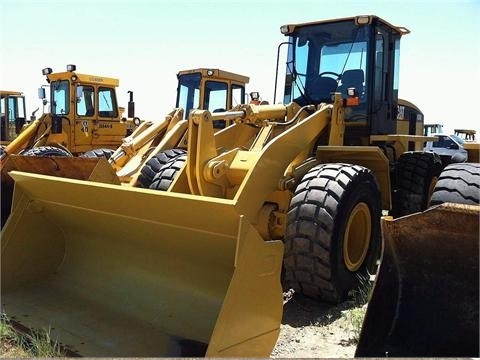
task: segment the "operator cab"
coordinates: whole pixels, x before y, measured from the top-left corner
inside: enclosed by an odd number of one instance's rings
[[[187,119],[189,114],[192,109],[199,109],[208,110],[211,112],[223,112],[230,109],[236,105],[245,103],[245,85],[249,82],[249,78],[241,75],[217,69],[212,69],[200,68],[202,69],[187,70],[181,71],[177,74],[178,82],[176,108],[184,108],[184,119]],[[216,120],[213,126],[217,129],[221,129],[228,125],[227,121],[223,120]]]
[[[284,97],[284,103],[295,102],[302,106],[309,104],[319,104],[323,102],[331,102],[333,92],[340,92],[345,99],[353,92],[358,99],[358,105],[347,110],[345,114],[346,125],[356,125],[365,129],[363,131],[370,134],[395,134],[398,96],[398,79],[399,41],[401,36],[410,33],[407,29],[394,26],[375,16],[358,16],[356,17],[300,24],[286,25],[281,27],[282,33],[289,37]]]
[[[2,145],[6,145],[11,141],[16,138],[21,131],[26,122],[25,97],[21,92],[0,90],[0,140]]]

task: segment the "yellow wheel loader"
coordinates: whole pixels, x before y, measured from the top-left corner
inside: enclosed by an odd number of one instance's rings
[[[24,96],[17,92],[1,92],[2,98],[1,118],[2,146],[0,153],[0,162],[2,193],[2,212],[1,221],[2,227],[8,216],[11,202],[13,183],[7,172],[14,168],[43,173],[41,162],[26,158],[28,164],[22,165],[22,159],[11,159],[11,155],[20,154],[24,157],[66,157],[77,156],[92,150],[102,148],[105,154],[110,155],[122,142],[124,138],[132,133],[141,121],[134,117],[134,106],[132,92],[130,98],[128,119],[122,117],[123,109],[118,106],[116,92],[119,83],[118,79],[77,73],[75,65],[67,65],[67,71],[54,73],[51,68],[46,68],[41,71],[46,77],[50,93],[49,102],[46,97],[45,87],[39,88],[39,95],[45,107],[50,102],[50,111],[42,114],[37,120],[33,114],[30,121],[26,121]]]
[[[397,99],[399,40],[410,31],[372,15],[281,26],[282,33],[289,37],[284,98],[284,104],[265,105],[243,104],[225,112],[194,110],[188,116],[187,153],[173,157],[156,173],[149,189],[12,171],[8,173],[16,180],[12,212],[2,232],[1,285],[3,311],[19,325],[35,330],[50,326],[53,335],[69,350],[87,356],[156,356],[268,357],[277,339],[282,315],[282,285],[322,301],[339,302],[359,285],[359,278],[375,266],[380,250],[380,212],[393,210],[400,215],[425,209],[441,170],[438,156],[423,152],[423,116],[415,107]],[[218,120],[235,122],[217,133],[214,126]]]
[[[249,82],[249,78],[241,75],[218,69],[200,68],[180,71],[177,75],[178,81],[176,107],[162,121],[154,122],[145,122],[129,136],[124,141],[108,160],[115,170],[122,184],[148,188],[154,177],[161,167],[175,157],[186,153],[187,142],[186,133],[188,124],[187,117],[192,109],[204,109],[216,113],[225,111],[233,106],[245,103],[246,98],[245,85]],[[230,124],[230,120],[219,119],[213,125],[217,132]]]
[[[117,104],[116,90],[120,80],[101,76],[76,73],[76,66],[69,64],[66,72],[54,73],[51,68],[46,68],[41,71],[45,75],[50,91],[50,100],[46,99],[45,87],[39,88],[39,95],[45,105],[50,104],[50,111],[45,113],[26,124],[24,118],[22,126],[17,126],[15,136],[8,137],[10,142],[4,150],[6,155],[16,154],[22,151],[24,152],[34,147],[49,146],[61,148],[76,156],[90,150],[98,148],[105,148],[116,149],[125,136],[129,135],[138,124],[139,120],[128,119],[122,118],[122,109]],[[129,104],[129,111],[134,109],[133,98]],[[134,117],[133,111],[130,111],[129,117]]]
[[[20,92],[16,91],[0,90],[0,144],[2,151],[20,132],[26,122],[26,117],[25,96]]]

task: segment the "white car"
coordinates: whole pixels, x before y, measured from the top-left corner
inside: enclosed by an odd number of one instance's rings
[[[438,154],[442,160],[443,164],[446,165],[452,163],[464,162],[468,160],[468,155],[467,151],[463,148],[464,140],[457,135],[435,134],[431,134],[439,139],[436,141],[432,141],[426,142],[425,151],[431,151]]]

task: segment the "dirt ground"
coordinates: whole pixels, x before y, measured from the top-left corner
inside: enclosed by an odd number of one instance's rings
[[[354,328],[342,312],[353,307],[352,302],[346,302],[335,306],[317,302],[294,293],[284,305],[284,313],[279,337],[276,345],[271,354],[270,358],[353,358],[356,346],[354,341],[355,333]],[[0,346],[0,358],[12,358],[29,357],[26,353],[19,348],[3,342]]]
[[[295,294],[284,306],[284,313],[279,338],[276,345],[271,354],[271,358],[353,358],[356,348],[355,339],[355,329],[342,312],[353,307],[352,302],[347,302],[334,306],[317,302],[299,295]]]

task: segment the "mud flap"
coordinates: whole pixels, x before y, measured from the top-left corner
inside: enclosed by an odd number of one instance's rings
[[[384,241],[384,250],[382,260],[364,322],[355,357],[479,357],[479,206],[452,204],[443,204],[423,212],[400,218],[393,221],[382,220],[382,229]]]
[[[18,171],[77,179],[82,180],[87,180],[115,184],[121,184],[113,169],[106,159],[94,158],[66,157],[46,157],[26,156],[10,155],[2,166],[1,171],[1,226],[3,227],[10,213],[14,188],[14,180],[7,174],[14,170]]]
[[[10,172],[16,185],[13,211],[2,233],[1,246],[1,286],[3,311],[17,323],[31,329],[50,328],[53,337],[58,339],[67,349],[85,356],[153,356],[268,357],[277,340],[282,314],[282,292],[280,282],[283,245],[280,241],[265,242],[246,218],[237,212],[234,201],[171,193],[17,172]]]

